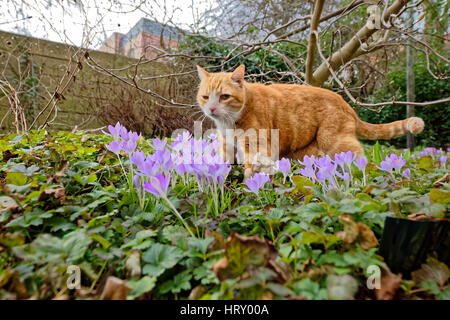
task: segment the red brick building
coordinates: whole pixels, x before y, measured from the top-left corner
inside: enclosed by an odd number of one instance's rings
[[[159,52],[156,48],[165,49],[176,49],[180,41],[184,39],[182,30],[169,26],[165,26],[157,22],[142,17],[136,24],[127,34],[125,34],[114,32],[103,44],[100,48],[100,51],[126,56],[132,58],[138,59],[142,56],[148,59],[151,59],[157,56]]]

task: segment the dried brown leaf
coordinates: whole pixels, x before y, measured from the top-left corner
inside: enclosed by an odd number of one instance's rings
[[[342,215],[338,218],[344,225],[344,231],[337,233],[337,236],[341,238],[346,246],[358,243],[364,250],[368,250],[375,247],[379,245],[378,241],[372,230],[367,226],[360,222],[356,223],[354,222],[352,217],[348,215]]]
[[[132,287],[127,284],[126,281],[120,279],[112,276],[109,276],[106,282],[106,284],[100,297],[100,299],[105,300],[126,300],[128,294],[132,289]]]
[[[379,245],[378,241],[373,232],[369,227],[359,222],[358,224],[359,234],[357,240],[357,241],[360,245],[362,249],[367,250],[377,247]]]
[[[377,301],[378,300],[390,300],[394,299],[396,293],[398,290],[402,276],[400,273],[398,276],[394,276],[389,270],[383,270],[383,271],[380,282],[380,289],[375,289],[375,293]]]
[[[438,188],[443,186],[445,183],[449,183],[450,181],[450,173],[446,173],[445,175],[433,183],[433,186]]]

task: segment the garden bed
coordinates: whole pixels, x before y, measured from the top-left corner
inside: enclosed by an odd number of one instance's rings
[[[0,141],[2,159],[0,171],[0,299],[95,299],[112,297],[128,299],[450,299],[448,256],[443,257],[433,245],[406,271],[391,264],[389,246],[380,251],[386,219],[422,216],[433,223],[449,221],[450,187],[445,178],[448,152],[429,148],[412,153],[378,146],[366,148],[367,162],[345,153],[334,159],[308,159],[279,162],[275,176],[256,176],[244,183],[242,166],[221,164],[215,156],[216,140],[196,142],[186,135],[174,141],[146,139],[111,126],[109,134],[93,135],[80,132],[34,132],[27,135],[6,135]],[[186,154],[182,146],[201,144],[203,162],[191,166],[180,160]],[[69,289],[67,285],[71,280],[70,267],[81,271],[80,289]],[[379,274],[380,289],[371,289],[368,280]]]

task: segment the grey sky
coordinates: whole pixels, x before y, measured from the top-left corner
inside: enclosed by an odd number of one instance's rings
[[[153,5],[137,10],[131,11],[132,7],[126,5],[127,1],[123,1],[125,13],[115,13],[116,8],[109,8],[110,2],[106,0],[84,1],[85,7],[75,6],[68,6],[67,2],[57,1],[51,8],[46,8],[47,0],[30,1],[29,5],[16,5],[12,2],[5,0],[0,0],[0,30],[23,34],[27,33],[32,36],[60,42],[64,42],[80,46],[87,33],[91,37],[89,47],[98,48],[103,40],[114,32],[126,33],[133,26],[137,23],[140,18],[145,17],[165,22],[172,18],[173,23],[180,27],[188,29],[194,21],[193,14],[198,14],[204,10],[211,1],[199,0],[194,0],[194,13],[191,5],[192,1],[168,0],[153,1]],[[25,16],[32,16],[32,18],[20,21],[10,22]]]

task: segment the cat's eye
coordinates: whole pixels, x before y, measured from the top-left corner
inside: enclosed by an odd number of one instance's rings
[[[205,100],[208,100],[209,98],[209,96],[205,95],[201,97]]]
[[[230,98],[230,95],[228,94],[223,94],[221,95],[220,96],[220,100],[226,100]]]

